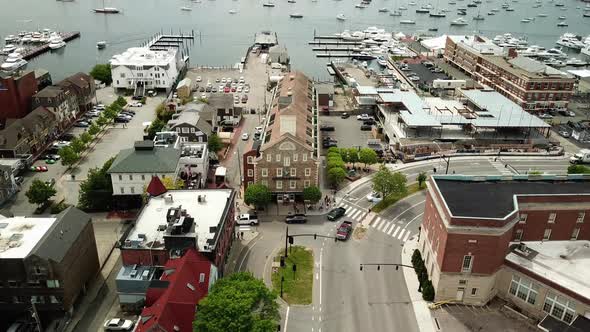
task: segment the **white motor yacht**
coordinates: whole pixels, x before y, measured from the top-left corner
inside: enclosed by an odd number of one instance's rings
[[[10,44],[8,43],[18,42],[19,40],[18,36],[13,35],[9,35],[4,38],[5,42],[5,43]]]
[[[356,4],[355,7],[356,8],[362,9],[367,8],[367,7],[368,6],[363,3],[359,3],[361,4]]]
[[[27,64],[27,61],[22,58],[21,54],[17,53],[10,53],[3,64],[0,67],[3,71],[13,71],[23,67]]]
[[[540,17],[547,17],[548,15],[544,13],[541,13],[536,16]]]
[[[567,64],[561,60],[553,58],[550,58],[544,61],[545,64],[556,68],[563,67]]]
[[[389,9],[388,9],[384,7],[385,8],[381,8],[377,11],[380,12],[385,13],[389,12]]]
[[[231,9],[230,11],[229,9],[229,14],[237,14],[237,10],[235,9]]]
[[[453,26],[465,26],[469,24],[462,18],[460,17],[456,19],[452,21],[451,21],[450,25]]]
[[[583,48],[581,49],[581,53],[585,55],[590,56],[590,44],[587,45]]]
[[[107,42],[105,41],[98,41],[97,43],[97,47],[98,49],[102,49],[106,48],[107,44]]]
[[[67,45],[66,44],[61,37],[61,36],[56,33],[53,33],[50,38],[49,41],[49,48],[52,48],[50,49],[55,50],[63,47]]]
[[[559,27],[567,27],[568,25],[568,23],[566,22],[562,22],[564,21],[560,22],[556,25]]]
[[[401,11],[397,10],[395,10],[391,12],[388,14],[391,16],[402,16],[402,15]]]
[[[404,6],[400,6],[399,8],[398,6],[398,10],[403,11],[408,10],[408,8]]]
[[[565,53],[559,49],[555,48],[552,48],[545,51],[540,52],[536,55],[539,57],[548,58],[565,59],[568,58],[567,54]]]
[[[586,66],[588,63],[577,58],[572,58],[570,59],[569,59],[564,63],[568,66],[572,66],[577,67]]]
[[[402,20],[401,19],[400,24],[412,25],[416,23],[414,20]]]
[[[573,49],[581,49],[585,46],[583,42],[579,40],[577,36],[575,34],[569,33],[564,33],[556,42],[556,44]]]
[[[184,6],[180,8],[182,11],[192,11],[192,8],[190,7]]]
[[[26,34],[21,38],[21,42],[23,43],[27,43],[31,42],[31,35],[32,34],[28,33]]]
[[[530,57],[534,57],[538,55],[541,52],[545,51],[545,48],[541,46],[535,45],[531,45],[531,46],[523,50],[518,51],[518,54],[522,56]]]
[[[381,56],[379,56],[377,60],[377,63],[381,66],[386,67],[387,65],[387,61]]]
[[[16,50],[16,46],[13,44],[6,44],[2,50],[0,51],[3,53],[10,53]]]
[[[42,35],[42,34],[38,32],[34,32],[31,36],[31,42],[34,43],[39,43],[41,41]]]

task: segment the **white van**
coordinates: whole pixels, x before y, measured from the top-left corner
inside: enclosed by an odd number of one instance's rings
[[[258,225],[259,222],[256,214],[243,214],[239,215],[236,221],[237,224],[240,225],[252,225],[250,226]]]

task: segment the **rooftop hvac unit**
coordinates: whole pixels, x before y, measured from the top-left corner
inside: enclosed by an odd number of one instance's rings
[[[173,198],[172,194],[166,194],[164,197],[165,203],[170,204],[174,203],[173,202]]]
[[[140,233],[136,236],[140,239],[146,240],[146,234],[142,233]]]
[[[143,279],[141,280],[148,280],[149,276],[149,270],[145,270],[142,274],[141,278]]]
[[[138,272],[137,270],[133,270],[132,272],[131,270],[130,277],[130,278],[134,278],[136,277]]]

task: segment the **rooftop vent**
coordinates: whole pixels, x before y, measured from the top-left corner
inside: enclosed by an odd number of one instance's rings
[[[148,280],[149,278],[149,272],[150,272],[149,270],[145,270],[144,272],[143,270],[142,277],[141,275],[142,280]]]
[[[168,204],[172,204],[173,202],[173,198],[172,194],[166,194],[164,197],[165,203]]]

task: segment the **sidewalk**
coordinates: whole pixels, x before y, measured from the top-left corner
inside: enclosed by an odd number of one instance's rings
[[[255,227],[245,226],[241,226],[236,228],[234,243],[232,244],[229,255],[227,259],[226,264],[224,268],[224,276],[232,273],[239,272],[241,262],[244,258],[241,256],[245,254],[249,244],[257,238],[258,238],[260,234]],[[243,239],[237,239],[241,232],[244,232]]]
[[[411,300],[419,331],[424,332],[432,332],[436,331],[432,315],[430,310],[428,307],[428,302],[422,299],[422,293],[418,292],[419,284],[415,271],[410,268],[402,268],[408,291]],[[407,242],[403,245],[401,257],[402,261],[402,264],[412,266],[411,257],[414,250],[417,249],[417,241],[413,240]]]

